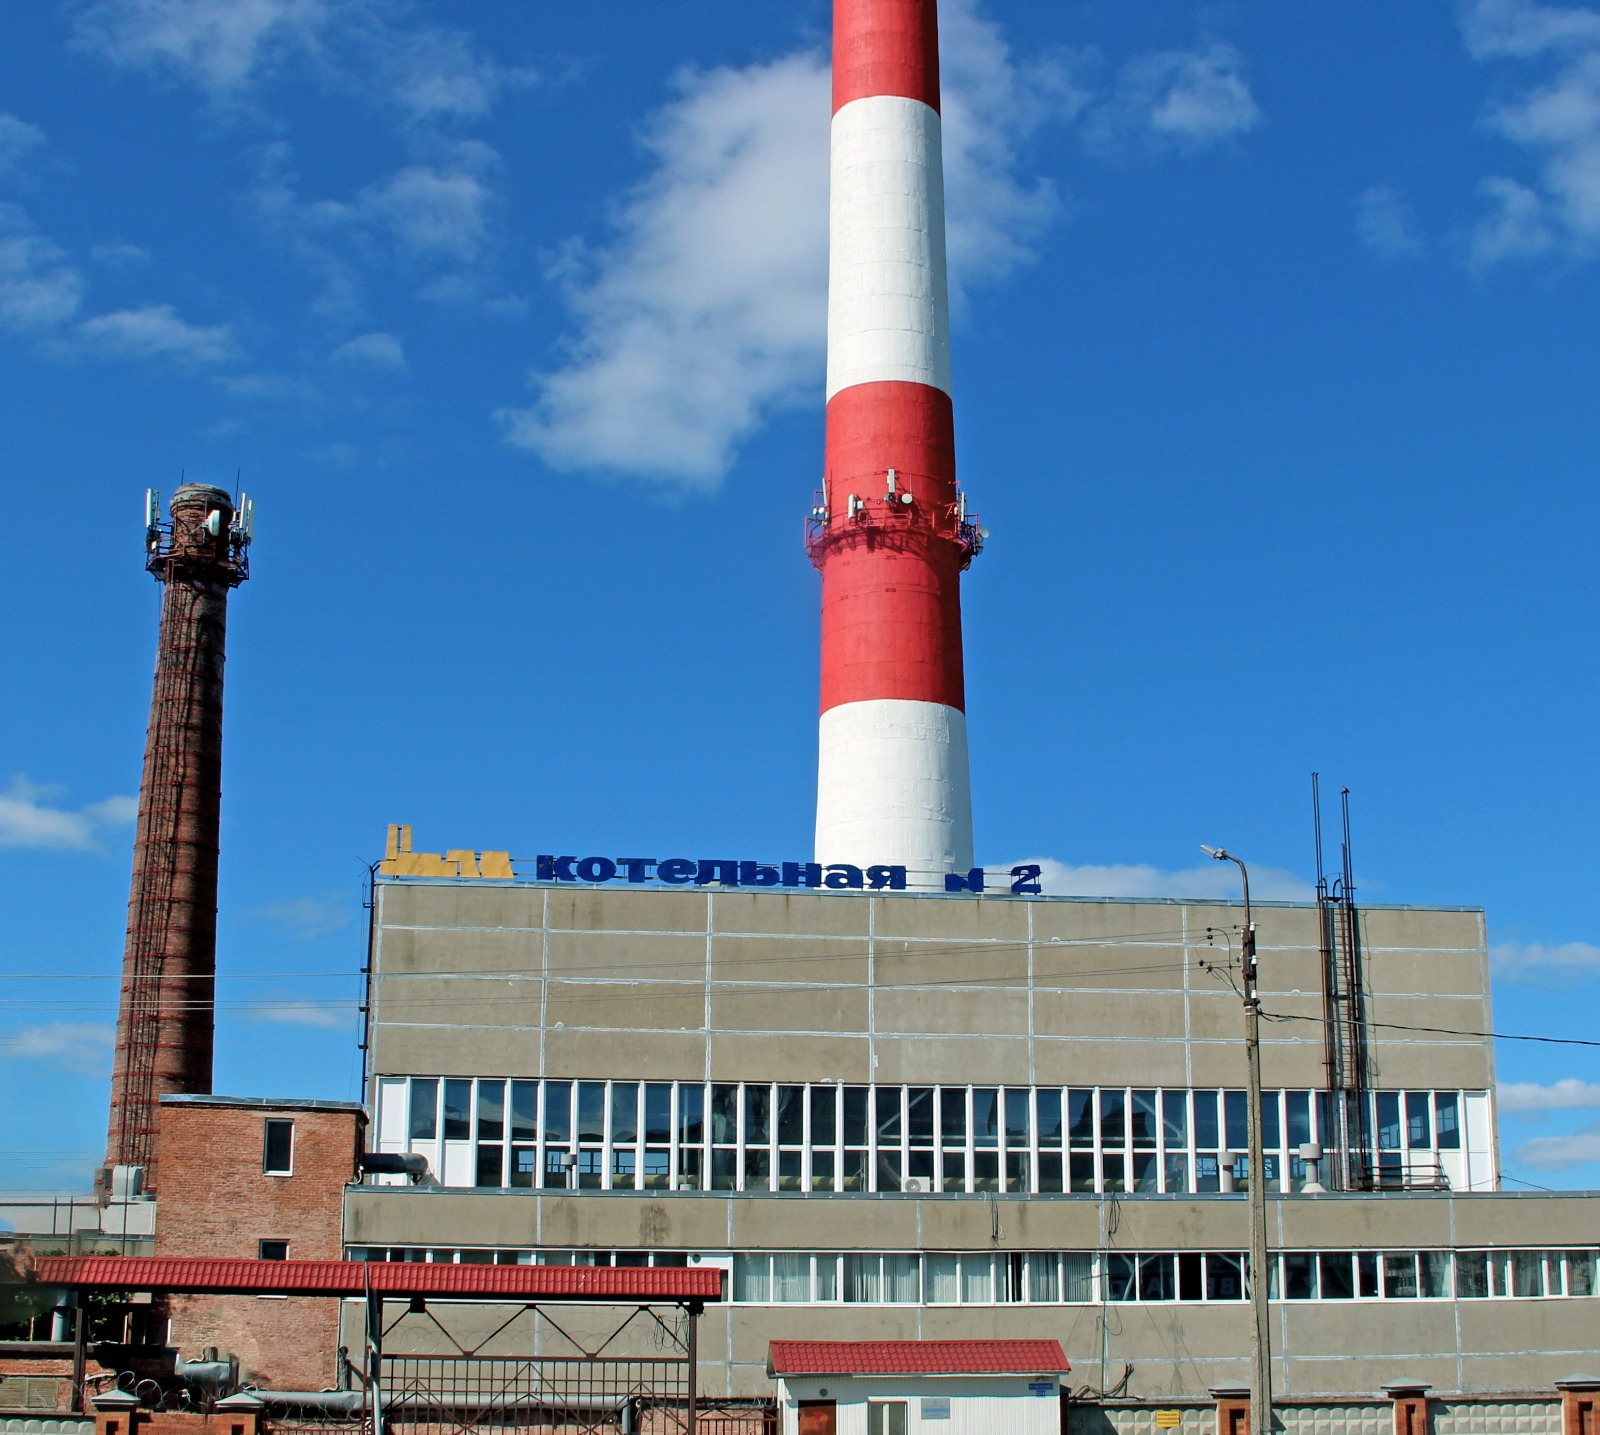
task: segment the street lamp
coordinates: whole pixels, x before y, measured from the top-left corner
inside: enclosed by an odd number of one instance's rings
[[[1255,931],[1251,912],[1248,873],[1244,862],[1224,849],[1201,845],[1201,850],[1216,860],[1234,862],[1241,872],[1245,913],[1242,946],[1243,995],[1247,1060],[1248,1112],[1248,1191],[1250,1215],[1250,1290],[1253,1318],[1251,1435],[1272,1435],[1272,1421],[1269,1312],[1269,1284],[1266,1212],[1266,1183],[1261,1124],[1262,1107],[1259,1028],[1260,1003],[1258,994]]]

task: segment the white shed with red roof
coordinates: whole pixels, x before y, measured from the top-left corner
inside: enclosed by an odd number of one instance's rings
[[[782,1435],[1001,1435],[1058,1435],[1063,1428],[1061,1378],[1071,1369],[1059,1341],[1044,1339],[991,1340],[771,1341],[767,1369],[777,1384]]]

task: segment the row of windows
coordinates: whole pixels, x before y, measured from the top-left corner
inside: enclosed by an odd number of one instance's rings
[[[732,1256],[731,1300],[757,1304],[914,1304],[949,1305],[1239,1302],[1248,1298],[1248,1258],[1237,1252],[1115,1252],[765,1253]],[[1272,1300],[1331,1301],[1580,1297],[1596,1295],[1597,1253],[1591,1250],[1281,1252],[1272,1256]],[[349,1250],[350,1260],[494,1264],[685,1266],[692,1258],[682,1252],[395,1248],[359,1246]],[[721,1264],[728,1259],[693,1257]]]
[[[1245,1091],[1122,1088],[874,1086],[417,1078],[382,1080],[382,1138],[419,1150],[446,1143],[440,1170],[446,1184],[538,1188],[830,1192],[1207,1192],[1245,1185],[1248,1111]],[[1463,1148],[1463,1092],[1371,1092],[1368,1109],[1369,1158],[1379,1175],[1402,1176],[1406,1164]],[[1287,1090],[1264,1092],[1262,1114],[1267,1177],[1279,1190],[1299,1191],[1310,1173],[1299,1153],[1304,1144],[1336,1145],[1324,1092]]]

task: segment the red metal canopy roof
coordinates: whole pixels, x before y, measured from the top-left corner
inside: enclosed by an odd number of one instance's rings
[[[715,1268],[498,1265],[131,1257],[44,1257],[36,1262],[35,1279],[42,1284],[79,1288],[208,1294],[360,1296],[369,1291],[395,1296],[428,1295],[474,1299],[627,1302],[720,1301],[722,1272]]]
[[[782,1340],[770,1342],[768,1369],[775,1376],[818,1375],[844,1376],[863,1375],[1057,1374],[1071,1369],[1060,1342],[1047,1339],[1002,1340],[815,1341],[811,1340]]]

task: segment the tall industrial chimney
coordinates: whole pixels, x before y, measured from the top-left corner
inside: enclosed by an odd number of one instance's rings
[[[835,0],[825,490],[808,526],[808,550],[822,574],[822,667],[816,854],[820,863],[903,863],[919,886],[935,885],[943,873],[972,866],[972,827],[964,694],[959,581],[984,537],[956,485],[952,411],[936,0]]]
[[[154,491],[147,497],[147,567],[164,586],[152,702],[141,784],[111,1095],[107,1165],[142,1167],[146,1190],[156,1187],[158,1099],[169,1093],[209,1093],[212,1081],[216,915],[226,614],[229,591],[248,577],[247,551],[252,535],[252,505],[212,486],[191,484],[179,488],[172,498],[170,523],[162,523]]]

